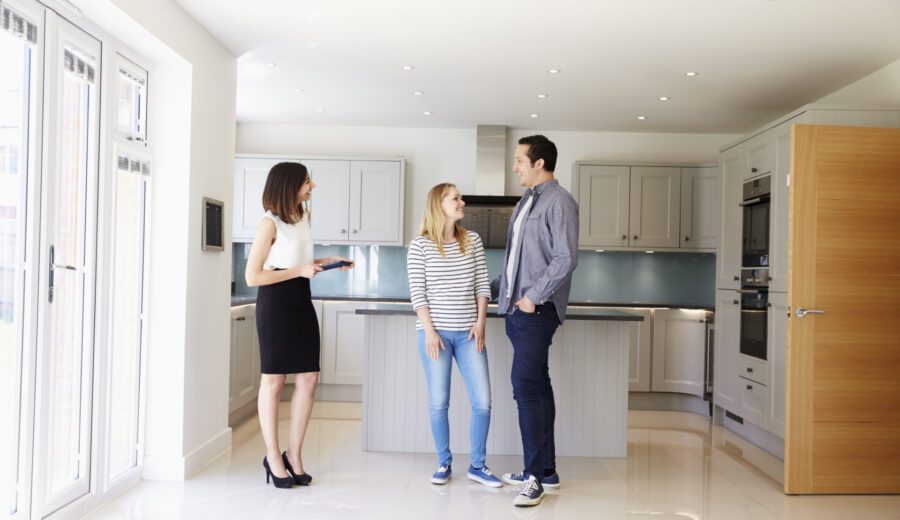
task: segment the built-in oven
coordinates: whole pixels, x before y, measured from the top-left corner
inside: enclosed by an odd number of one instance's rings
[[[766,176],[748,181],[743,184],[743,195],[741,205],[743,209],[742,234],[742,268],[750,268],[767,267],[769,263],[769,232],[770,210],[771,176]]]
[[[745,355],[753,357],[764,361],[767,360],[768,312],[769,303],[768,292],[768,286],[769,282],[768,269],[743,269],[740,293],[740,352]]]

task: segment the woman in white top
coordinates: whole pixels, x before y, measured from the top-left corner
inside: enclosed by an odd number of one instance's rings
[[[452,456],[449,447],[449,428],[448,415],[452,358],[456,359],[457,365],[466,385],[471,406],[470,440],[471,444],[471,463],[466,477],[488,486],[499,487],[503,485],[485,465],[485,446],[490,424],[491,402],[487,355],[484,344],[484,336],[487,308],[491,294],[482,242],[479,235],[458,225],[464,214],[465,203],[455,185],[444,183],[433,187],[427,195],[425,211],[419,235],[410,243],[407,261],[411,301],[417,314],[418,350],[425,372],[429,398],[429,419],[438,458],[438,469],[431,477],[431,483],[444,484],[450,480]]]
[[[285,162],[274,165],[267,176],[262,202],[266,213],[259,223],[250,252],[245,275],[248,286],[259,286],[256,307],[256,320],[259,339],[262,376],[258,399],[258,411],[267,454],[263,461],[267,480],[272,476],[276,487],[290,488],[293,484],[308,485],[312,479],[303,469],[301,450],[313,404],[319,372],[319,333],[317,316],[311,300],[310,279],[323,270],[322,265],[343,261],[350,263],[341,270],[351,269],[352,265],[346,258],[336,257],[314,259],[308,212],[303,204],[310,200],[314,185],[306,167],[298,163]],[[280,452],[278,437],[278,406],[286,374],[295,374],[295,390],[291,400],[290,435],[286,452]]]

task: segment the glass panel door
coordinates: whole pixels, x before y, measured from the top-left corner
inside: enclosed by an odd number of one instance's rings
[[[25,312],[33,296],[33,274],[26,267],[30,259],[28,249],[33,243],[27,239],[31,231],[28,200],[36,185],[34,160],[38,147],[35,139],[36,103],[39,85],[37,78],[39,52],[37,43],[39,14],[22,6],[0,3],[0,62],[3,71],[0,75],[0,517],[16,517],[26,515],[30,458],[26,454],[31,409],[25,388],[28,331],[32,330],[32,313]]]
[[[48,12],[47,23],[48,126],[45,135],[45,175],[43,196],[42,241],[43,263],[42,304],[37,348],[39,359],[37,401],[40,444],[36,449],[35,478],[42,515],[47,515],[88,492],[90,483],[94,288],[95,284],[99,117],[98,94],[100,43],[64,20]]]

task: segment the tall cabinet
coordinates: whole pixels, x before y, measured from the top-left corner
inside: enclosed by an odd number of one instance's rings
[[[714,405],[743,420],[743,424],[778,439],[784,436],[785,412],[787,329],[791,314],[788,293],[788,255],[789,251],[788,216],[790,190],[791,142],[791,127],[796,124],[827,124],[851,126],[900,127],[900,110],[879,110],[827,107],[808,105],[764,127],[721,150],[719,164],[721,172],[721,224],[717,251],[715,371]],[[740,290],[742,213],[740,207],[743,181],[771,175],[771,211],[769,229],[769,306],[767,312],[767,361],[740,355]]]

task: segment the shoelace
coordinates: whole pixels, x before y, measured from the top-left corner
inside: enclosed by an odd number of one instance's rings
[[[438,473],[445,473],[448,471],[449,467],[447,466],[440,466],[438,470]]]
[[[491,476],[493,475],[490,469],[486,466],[485,466],[480,470],[485,474]]]
[[[530,496],[537,488],[537,481],[532,479],[527,479],[524,483],[520,491],[519,495]]]

